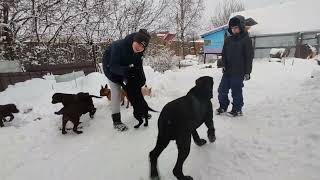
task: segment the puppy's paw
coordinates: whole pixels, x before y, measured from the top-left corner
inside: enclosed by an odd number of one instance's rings
[[[134,126],[135,129],[137,129],[141,126],[139,125]]]
[[[84,132],[82,131],[75,130],[74,132],[77,134],[82,134]]]
[[[147,127],[148,127],[148,123],[145,123],[144,126]]]
[[[200,139],[200,140],[196,142],[195,141],[196,145],[201,146],[202,146],[208,142],[204,139]]]
[[[190,176],[185,176],[181,178],[178,179],[181,180],[192,180],[194,179]]]
[[[213,135],[208,135],[208,138],[211,143],[215,142],[216,141],[216,137],[213,133]]]
[[[154,177],[150,177],[150,180],[160,180],[160,177],[158,176]]]
[[[215,134],[215,130],[213,129],[208,129],[207,133],[209,141],[212,143],[213,142],[215,142],[216,138]]]

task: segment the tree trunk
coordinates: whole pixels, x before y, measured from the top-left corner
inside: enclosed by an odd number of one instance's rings
[[[4,26],[1,30],[0,37],[5,37],[3,44],[4,44],[4,58],[8,60],[14,60],[15,57],[14,48],[13,49],[14,43],[13,34],[10,28],[6,26]],[[4,24],[8,24],[9,22],[9,12],[10,8],[9,3],[3,3],[3,11],[1,16],[3,17],[3,22]]]

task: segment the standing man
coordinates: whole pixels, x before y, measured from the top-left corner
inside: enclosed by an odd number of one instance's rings
[[[229,28],[228,30],[231,35],[225,39],[225,40],[222,52],[222,56],[223,76],[220,83],[218,90],[218,96],[220,107],[216,110],[216,114],[219,115],[226,112],[230,103],[228,97],[229,91],[231,88],[233,101],[232,106],[233,104],[232,110],[228,114],[234,117],[242,115],[242,108],[244,104],[243,100],[243,96],[242,89],[244,87],[243,80],[250,80],[250,76],[252,69],[252,63],[254,54],[254,50],[252,46],[252,42],[245,28],[245,18],[242,16],[236,16],[231,18],[229,22]]]
[[[146,81],[143,69],[142,57],[145,50],[149,43],[151,37],[146,29],[140,29],[139,32],[134,33],[130,34],[123,39],[122,40],[114,41],[105,52],[103,58],[103,68],[104,72],[108,79],[111,90],[111,101],[112,117],[114,128],[120,131],[125,131],[129,128],[121,122],[120,105],[121,84],[127,81],[130,76],[136,76],[141,77],[140,82],[142,87]],[[136,69],[133,72],[132,68]],[[133,74],[138,73],[140,74]]]

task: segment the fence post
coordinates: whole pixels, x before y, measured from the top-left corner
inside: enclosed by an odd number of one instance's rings
[[[320,33],[318,33],[316,34],[317,40],[317,46],[318,44],[317,50],[318,54],[320,54],[319,50],[320,52]]]
[[[296,49],[295,56],[296,58],[300,58],[301,56],[301,47],[303,39],[302,38],[303,34],[300,32],[297,33],[296,42]]]
[[[255,57],[256,45],[256,36],[254,36],[253,39],[253,46],[254,52],[253,53],[253,57]]]

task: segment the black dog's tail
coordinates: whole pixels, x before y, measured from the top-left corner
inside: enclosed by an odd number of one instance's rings
[[[92,95],[89,96],[92,97],[97,98],[101,98],[103,97]]]
[[[148,107],[148,110],[154,112],[160,112],[152,109],[152,108]]]
[[[63,114],[63,110],[62,109],[56,112],[53,113],[57,115],[62,115]]]

